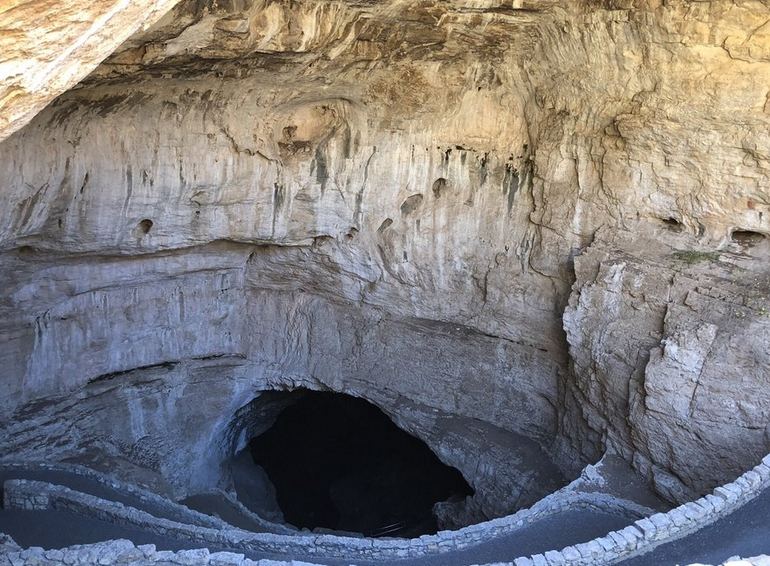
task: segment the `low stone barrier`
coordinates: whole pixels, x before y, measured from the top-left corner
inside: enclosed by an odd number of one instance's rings
[[[3,556],[9,553],[14,552],[19,552],[23,549],[8,535],[0,532],[0,556]]]
[[[79,545],[57,550],[45,550],[36,546],[23,551],[15,548],[9,553],[0,553],[0,566],[39,566],[43,564],[65,564],[69,566],[92,566],[96,564],[107,566],[118,564],[125,566],[134,564],[146,565],[150,564],[200,566],[319,566],[310,563],[298,561],[250,560],[242,554],[229,552],[210,552],[206,549],[171,551],[157,551],[154,545],[144,545],[136,546],[129,541],[123,539],[87,545]],[[722,566],[770,566],[770,557],[764,555],[745,559],[734,557],[724,562]],[[4,548],[0,544],[0,551]]]
[[[218,489],[208,493],[215,493],[225,500],[242,515],[260,526],[264,531],[279,534],[295,535],[301,533],[301,530],[291,526],[287,526],[269,521],[258,514],[252,511],[241,503],[234,495],[223,490]]]
[[[366,539],[324,535],[300,535],[292,536],[248,532],[232,528],[224,530],[183,524],[155,517],[142,511],[55,485],[27,480],[8,480],[5,485],[5,505],[25,509],[59,509],[72,511],[115,523],[136,526],[161,534],[207,546],[309,556],[372,559],[412,558],[461,549],[513,532],[535,521],[561,511],[588,508],[609,511],[619,500],[600,494],[570,494],[556,498],[554,493],[532,507],[509,516],[453,531],[445,531],[412,539]],[[770,454],[761,463],[732,482],[716,488],[712,493],[664,513],[658,513],[642,518],[625,528],[584,543],[527,557],[520,557],[494,566],[544,566],[612,564],[650,551],[658,546],[684,537],[726,516],[750,501],[770,485]],[[289,562],[258,561],[259,565],[293,564]],[[208,561],[176,563],[210,564],[210,557]],[[209,553],[205,549],[188,553]]]
[[[0,469],[18,471],[43,471],[67,473],[83,477],[115,490],[132,496],[147,504],[163,509],[168,513],[175,515],[181,518],[183,522],[200,526],[215,528],[229,528],[233,526],[221,519],[195,510],[171,500],[147,489],[128,483],[120,481],[109,475],[86,467],[74,464],[50,463],[27,463],[7,462],[0,464]],[[221,495],[245,515],[250,517],[267,531],[292,535],[298,533],[296,529],[268,521],[250,511],[228,493],[222,491]]]
[[[25,463],[5,463],[0,463],[1,470],[24,472],[31,471],[44,471],[70,474],[83,477],[121,493],[129,495],[144,503],[161,509],[191,524],[215,528],[225,528],[229,525],[221,519],[196,511],[151,491],[132,484],[120,481],[110,476],[86,467],[73,464]]]
[[[348,559],[411,558],[464,549],[488,540],[511,533],[533,522],[566,510],[589,509],[628,514],[631,503],[602,494],[552,494],[528,509],[522,510],[513,515],[470,526],[456,531],[445,531],[412,539],[373,539],[299,533],[294,536],[246,531],[229,526],[225,528],[213,528],[170,521],[113,501],[109,501],[60,486],[32,480],[7,480],[4,485],[4,505],[8,508],[35,510],[55,509],[72,512],[112,523],[130,526],[208,547],[230,548],[260,552]]]
[[[666,513],[657,513],[639,520],[620,531],[613,531],[602,537],[580,544],[527,557],[521,557],[499,566],[515,566],[566,565],[573,566],[610,564],[650,552],[659,546],[685,537],[707,526],[728,515],[753,499],[770,486],[770,454],[757,466],[743,474],[734,481],[717,488],[710,494],[675,508]]]
[[[144,565],[150,564],[200,566],[315,566],[308,563],[297,561],[249,560],[242,554],[227,552],[210,552],[206,549],[171,551],[157,551],[154,545],[135,545],[127,540],[122,539],[86,545],[78,545],[56,550],[45,550],[37,546],[22,550],[17,547],[4,552],[4,547],[0,544],[0,566],[35,566],[61,564],[69,566],[108,566],[116,563],[124,566],[133,564]]]

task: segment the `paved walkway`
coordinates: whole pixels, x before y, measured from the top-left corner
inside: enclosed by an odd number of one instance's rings
[[[390,564],[401,566],[457,566],[504,561],[589,540],[612,530],[621,528],[633,522],[630,517],[591,511],[575,510],[540,520],[512,534],[460,551],[407,560],[355,561],[356,565],[371,566]],[[118,525],[64,511],[25,511],[0,509],[0,532],[9,533],[22,547],[41,546],[47,549],[120,538],[132,540],[136,544],[155,544],[159,550],[176,550],[195,547],[194,543],[160,535],[138,528]],[[72,489],[125,504],[171,520],[185,520],[171,510],[145,502],[134,496],[120,492],[89,478],[66,472],[42,470],[0,470],[0,486],[4,480],[17,478],[44,481],[66,486]],[[306,556],[278,555],[243,551],[238,549],[210,548],[211,551],[228,550],[245,554],[250,558],[295,559],[337,566],[352,564],[350,560],[322,559]]]
[[[392,561],[388,563],[400,566],[460,566],[510,561],[521,556],[527,556],[584,542],[602,536],[610,531],[621,529],[633,522],[633,519],[605,513],[577,510],[562,513],[536,522],[512,534],[500,537],[465,550],[412,560]]]
[[[220,518],[229,524],[236,527],[253,532],[273,532],[267,529],[255,519],[244,514],[233,504],[224,497],[217,494],[200,494],[188,497],[180,502],[189,508],[200,512]]]
[[[364,566],[460,566],[508,561],[520,556],[526,556],[583,542],[624,527],[633,521],[628,517],[595,511],[573,510],[537,521],[515,532],[461,551],[404,560],[352,561],[283,554],[279,555],[212,547],[210,551],[229,550],[242,553],[253,559],[267,558],[304,560],[334,566],[353,564]],[[683,539],[660,546],[650,553],[622,562],[623,566],[649,566],[699,563],[718,564],[734,555],[751,556],[770,553],[770,488],[751,502],[713,524]],[[0,531],[11,535],[22,547],[41,546],[48,549],[120,538],[132,540],[136,544],[155,544],[159,550],[177,550],[195,547],[192,542],[163,536],[137,528],[118,525],[63,511],[25,511],[0,509]],[[123,503],[164,518],[185,522],[187,518],[171,509],[145,502],[134,496],[116,490],[89,478],[66,472],[42,470],[0,470],[0,482],[16,478],[44,481],[66,486],[75,490]]]
[[[0,468],[0,494],[3,483],[10,479],[23,479],[41,481],[64,486],[77,491],[124,504],[149,513],[157,517],[180,522],[189,522],[189,517],[183,514],[177,513],[172,509],[150,503],[128,493],[114,489],[91,478],[68,472],[55,470],[17,470]]]
[[[650,553],[622,562],[623,566],[650,566],[701,563],[708,564],[718,564],[735,555],[746,557],[770,553],[770,489],[766,489],[761,495],[729,515],[685,538],[660,546]]]
[[[279,560],[295,559],[335,566],[354,564],[362,566],[373,566],[389,564],[396,566],[462,566],[474,564],[507,561],[519,556],[532,554],[585,541],[628,524],[631,519],[605,514],[581,511],[572,511],[534,523],[513,534],[496,539],[462,551],[408,560],[391,560],[375,561],[320,559],[316,557],[272,554],[243,551],[238,549],[209,548],[212,552],[222,550],[242,553],[253,559],[269,558]],[[13,511],[0,510],[0,531],[9,534],[21,547],[38,546],[48,549],[121,538],[128,539],[137,544],[155,544],[158,550],[177,550],[195,547],[194,543],[162,536],[139,529],[112,524],[63,511]]]

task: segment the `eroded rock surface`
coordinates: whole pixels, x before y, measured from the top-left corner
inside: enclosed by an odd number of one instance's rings
[[[481,486],[473,512],[489,517],[537,498],[525,461],[553,459],[568,478],[609,449],[633,464],[669,499],[682,500],[730,478],[768,451],[767,424],[764,236],[769,230],[767,85],[770,81],[770,8],[760,1],[706,2],[639,0],[557,2],[552,0],[352,2],[181,2],[150,29],[129,38],[77,88],[61,96],[0,146],[3,204],[0,210],[0,348],[4,457],[126,461],[178,494],[224,481],[220,464],[237,443],[226,431],[234,416],[263,389],[303,386],[345,391],[373,401]],[[520,439],[521,452],[510,452],[511,439]],[[37,102],[57,90],[46,86]]]
[[[136,32],[148,29],[179,0],[141,0],[137,1],[97,0],[86,3],[67,1],[13,0],[0,8],[0,49],[3,53],[0,66],[0,141],[22,127],[56,97],[75,85],[93,70],[120,45]]]
[[[574,371],[574,382],[568,385],[570,406],[584,416],[591,433],[577,436],[589,444],[609,447],[649,475],[659,491],[671,499],[682,502],[716,486],[718,479],[739,476],[748,460],[759,459],[767,448],[770,399],[767,393],[770,358],[770,278],[765,267],[770,247],[766,240],[753,245],[733,244],[720,251],[692,250],[692,240],[683,236],[653,237],[640,229],[632,233],[602,233],[588,251],[576,260],[577,284],[564,318]]]

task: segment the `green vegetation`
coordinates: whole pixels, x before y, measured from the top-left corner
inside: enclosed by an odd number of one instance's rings
[[[690,265],[706,261],[718,261],[719,257],[719,252],[686,251],[681,250],[674,252],[673,257]]]

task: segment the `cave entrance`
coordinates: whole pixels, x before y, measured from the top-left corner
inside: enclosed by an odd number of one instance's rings
[[[272,426],[251,440],[247,449],[257,467],[264,471],[275,489],[276,500],[287,522],[300,528],[358,532],[368,536],[415,536],[436,532],[437,528],[432,506],[437,502],[462,499],[474,492],[458,471],[442,463],[423,442],[400,429],[377,407],[364,400],[344,394],[300,390],[284,394],[297,398],[281,410]]]

